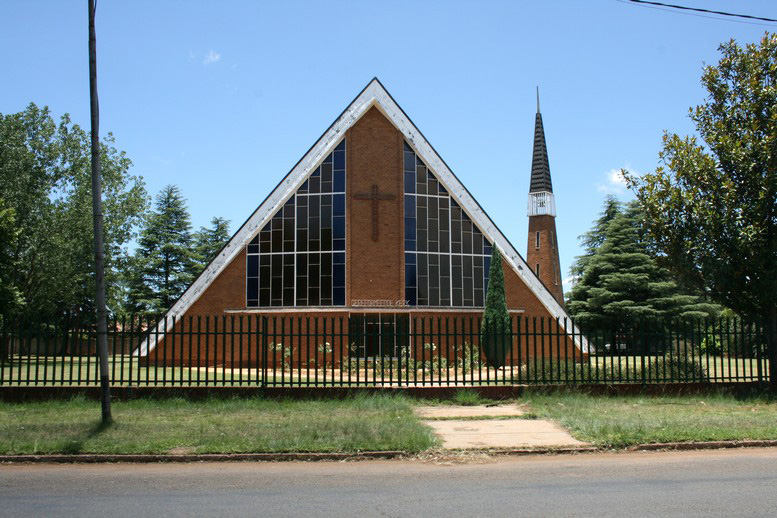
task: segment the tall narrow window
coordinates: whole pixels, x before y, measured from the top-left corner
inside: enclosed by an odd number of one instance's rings
[[[344,139],[277,212],[247,246],[246,303],[248,307],[345,306],[345,163],[346,143]]]
[[[435,175],[406,142],[404,148],[404,172],[405,288],[406,298],[412,306],[483,307],[487,288],[492,245],[443,186]]]
[[[540,233],[538,230],[536,233],[535,245],[536,249],[539,249],[540,247]]]
[[[539,277],[540,273],[540,265],[538,262],[535,267],[535,272],[538,277]]]

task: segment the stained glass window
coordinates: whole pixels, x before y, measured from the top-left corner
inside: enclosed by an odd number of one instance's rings
[[[247,247],[246,301],[248,307],[333,306],[345,305],[345,166],[346,142],[343,140],[254,238]]]
[[[491,244],[441,184],[434,175],[406,142],[404,148],[404,168],[405,288],[406,298],[415,306],[484,307],[491,253]]]

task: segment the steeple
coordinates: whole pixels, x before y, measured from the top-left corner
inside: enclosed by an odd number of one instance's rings
[[[529,233],[528,237],[527,262],[537,276],[560,304],[564,304],[555,221],[556,210],[549,165],[547,149],[539,100],[539,92],[537,88],[537,112],[535,118],[535,125],[530,185],[528,199]]]
[[[535,125],[532,164],[530,188],[529,192],[552,192],[552,187],[546,143],[545,138],[542,117],[540,110],[539,91],[537,87],[537,112],[535,118]]]

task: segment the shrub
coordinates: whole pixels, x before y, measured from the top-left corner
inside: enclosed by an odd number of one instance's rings
[[[708,381],[708,376],[706,371],[700,362],[695,358],[670,353],[670,354],[658,358],[648,365],[648,370],[645,374],[645,379],[649,381],[682,381],[680,382],[694,381],[701,382]]]

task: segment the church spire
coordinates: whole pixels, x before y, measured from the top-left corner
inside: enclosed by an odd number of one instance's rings
[[[539,92],[537,87],[537,112],[535,118],[535,126],[532,163],[530,188],[529,193],[540,192],[552,192],[552,187],[547,150],[541,113],[540,111]]]
[[[539,100],[539,92],[537,88],[537,112],[535,118],[535,126],[530,186],[528,200],[529,231],[528,236],[527,262],[558,303],[563,305],[564,301],[555,220],[556,212],[549,165],[547,149]]]

